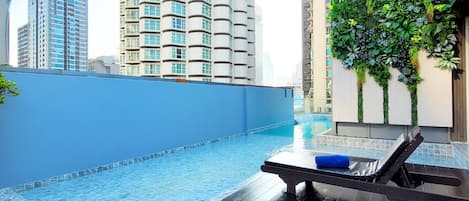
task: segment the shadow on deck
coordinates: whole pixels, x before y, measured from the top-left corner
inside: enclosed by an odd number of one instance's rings
[[[252,180],[239,190],[224,198],[223,201],[262,201],[266,200],[273,201],[388,201],[388,199],[383,195],[330,185],[318,183],[313,183],[313,189],[306,189],[304,182],[300,184],[296,187],[297,191],[297,197],[291,196],[286,193],[286,184],[276,175],[261,172],[252,179]],[[413,171],[445,175],[453,175],[459,177],[463,183],[461,186],[455,187],[427,183],[418,189],[427,192],[438,192],[443,194],[456,196],[465,198],[469,200],[469,171],[456,169],[435,167],[433,166],[415,165],[407,165],[408,169]]]

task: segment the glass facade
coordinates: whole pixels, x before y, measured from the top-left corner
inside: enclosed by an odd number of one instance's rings
[[[204,16],[211,17],[211,9],[210,5],[204,4],[203,3],[202,9],[202,13]]]
[[[145,74],[152,75],[156,75],[160,74],[160,64],[150,63],[151,64],[148,63],[144,64]]]
[[[202,39],[202,44],[210,46],[212,44],[212,40],[211,35],[204,33],[203,32]]]
[[[75,71],[86,71],[88,66],[88,17],[87,15],[88,5],[86,0],[29,0],[29,14],[31,46],[30,52],[31,56],[30,66],[38,68],[48,68]]]
[[[203,30],[210,32],[211,32],[211,21],[207,19],[202,19],[202,26]]]
[[[184,45],[186,40],[185,38],[185,34],[184,33],[180,33],[172,32],[171,35],[171,40],[173,44],[175,44]]]
[[[206,60],[211,60],[211,49],[205,48],[203,48],[202,51],[202,58]]]
[[[160,50],[158,49],[145,49],[143,50],[144,52],[144,59],[147,60],[160,60]]]
[[[160,21],[155,19],[145,19],[144,22],[144,31],[153,31],[153,32],[161,30],[160,29]]]
[[[186,22],[185,19],[177,17],[173,17],[175,18],[172,18],[172,28],[180,30],[185,30],[186,26]]]
[[[204,63],[202,66],[202,73],[204,74],[208,74],[209,76],[212,72],[211,64],[209,63]]]
[[[185,74],[186,72],[186,65],[182,63],[173,63],[172,66],[172,73],[177,74]]]
[[[145,34],[143,35],[144,39],[144,45],[147,46],[159,46],[160,44],[160,36],[156,34]]]
[[[173,14],[176,14],[184,16],[186,15],[186,8],[185,4],[184,4],[177,2],[172,2],[171,6],[171,10]]]
[[[160,6],[158,5],[144,5],[144,15],[146,16],[155,17],[159,17],[160,15]]]
[[[172,51],[172,58],[175,59],[186,59],[186,49],[184,48],[174,48],[173,46]]]

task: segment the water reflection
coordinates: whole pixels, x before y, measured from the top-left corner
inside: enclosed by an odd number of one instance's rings
[[[276,128],[263,131],[255,134],[264,135],[274,136],[283,137],[288,137],[290,138],[294,136],[294,125],[289,125],[285,126],[279,127]]]
[[[294,127],[293,149],[297,150],[300,149],[307,149],[313,147],[314,136],[323,132],[331,128],[332,123],[330,117],[326,116],[312,116],[310,114],[308,118],[303,117],[299,117],[298,120],[299,124]]]

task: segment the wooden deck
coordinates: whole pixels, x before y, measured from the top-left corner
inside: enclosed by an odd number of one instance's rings
[[[313,183],[313,188],[307,190],[303,182],[297,186],[297,197],[286,195],[286,184],[276,175],[261,172],[248,182],[244,187],[223,199],[225,201],[262,201],[266,200],[273,201],[343,201],[387,201],[388,199],[382,195],[329,185],[318,183]],[[469,199],[469,171],[456,169],[417,165],[407,165],[409,171],[413,171],[443,175],[451,175],[459,177],[463,183],[461,186],[453,187],[427,183],[418,189],[426,192],[430,192],[461,197]]]

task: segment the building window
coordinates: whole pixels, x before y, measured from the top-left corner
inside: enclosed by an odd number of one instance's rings
[[[126,53],[127,57],[126,61],[129,62],[138,62],[139,60],[139,53],[138,51],[134,51],[132,52],[128,52]]]
[[[186,68],[185,64],[181,63],[173,63],[172,66],[172,73],[177,74],[185,74],[186,72]]]
[[[172,48],[172,58],[175,59],[185,59],[186,57],[186,50],[183,48]]]
[[[204,33],[203,32],[202,39],[202,43],[205,45],[211,46],[212,39],[211,41],[211,35]]]
[[[126,33],[129,34],[139,34],[139,24],[137,23],[133,23],[131,24],[127,24],[126,27]]]
[[[211,22],[207,19],[202,19],[202,26],[203,30],[210,32],[211,32]]]
[[[211,17],[211,7],[209,5],[205,4],[203,4],[202,9],[202,14],[208,17]]]
[[[160,50],[158,49],[144,49],[144,59],[147,60],[160,60]]]
[[[160,36],[155,34],[145,34],[144,37],[144,45],[151,46],[155,46],[160,45]]]
[[[177,17],[173,18],[172,19],[172,28],[180,30],[185,30],[186,26],[186,22],[185,19],[179,18],[175,18]]]
[[[139,38],[126,38],[126,48],[133,49],[139,48]]]
[[[136,76],[140,75],[140,69],[139,65],[127,65],[126,68],[127,73],[125,74],[132,76]]]
[[[210,78],[202,78],[202,81],[205,82],[212,82],[212,79]]]
[[[129,20],[138,20],[139,16],[139,11],[137,10],[128,10],[130,11],[126,11],[126,19]]]
[[[172,9],[172,13],[185,16],[185,11],[186,9],[185,4],[180,3],[176,2],[172,2],[171,9]]]
[[[147,31],[159,31],[160,29],[160,22],[159,20],[149,19],[145,19],[144,22],[144,29]]]
[[[207,48],[203,48],[202,51],[202,58],[206,60],[211,60],[211,50]]]
[[[327,57],[326,60],[326,65],[327,67],[331,67],[332,66],[332,62],[330,57]]]
[[[144,64],[145,74],[150,74],[155,75],[160,74],[160,65],[158,64]]]
[[[212,68],[210,63],[206,63],[202,64],[202,73],[205,74],[211,74],[212,72]]]
[[[139,4],[139,0],[127,0],[126,3],[127,6],[138,6]]]
[[[172,43],[177,44],[184,45],[185,43],[185,34],[181,33],[172,32],[171,39],[172,39]]]
[[[144,8],[144,15],[147,16],[158,17],[160,14],[160,6],[154,5],[145,5]]]

